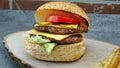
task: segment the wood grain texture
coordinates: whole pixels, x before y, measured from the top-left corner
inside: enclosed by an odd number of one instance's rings
[[[15,56],[14,54],[11,52],[11,50],[9,49],[8,44],[6,40],[9,37],[9,35],[6,36],[4,37],[2,42],[3,42],[4,46],[8,53],[10,58],[18,65],[19,68],[34,68],[30,65],[23,62],[22,60]],[[11,35],[11,34],[10,34]]]
[[[93,4],[89,3],[77,2],[72,2],[78,5],[84,9],[87,13],[91,13],[106,14],[120,14],[120,10],[119,7],[120,9],[120,4],[109,4],[95,3],[91,3]],[[35,10],[41,5],[47,2],[51,2],[50,1],[46,1],[32,0],[13,0],[13,9],[15,10],[20,8],[22,10]],[[8,1],[9,0],[1,0],[0,5],[1,7],[0,8],[4,9],[8,9],[9,8]],[[18,4],[19,6],[20,7],[17,6]]]

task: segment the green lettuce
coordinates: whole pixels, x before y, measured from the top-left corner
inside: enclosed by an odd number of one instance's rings
[[[39,44],[44,44],[49,42],[51,41],[47,39],[43,39],[42,36],[41,36],[35,35],[37,36],[31,37],[31,39],[32,41]]]
[[[33,37],[27,36],[31,41],[32,41],[38,44],[43,44],[48,55],[50,55],[52,52],[54,48],[57,44],[56,43],[52,43],[49,39],[43,39],[42,36],[37,35],[35,36],[31,36]]]
[[[44,46],[48,55],[50,55],[51,54],[53,50],[56,45],[56,43],[47,43],[45,44],[44,45]]]

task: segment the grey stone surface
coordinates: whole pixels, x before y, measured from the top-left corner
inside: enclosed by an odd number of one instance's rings
[[[32,24],[35,22],[34,17],[34,11],[26,11],[10,10],[12,11],[8,10],[0,10],[0,68],[17,68],[17,66],[9,57],[6,50],[5,49],[3,44],[2,43],[2,39],[5,35],[15,32],[20,31],[27,30],[32,28]],[[90,27],[89,28],[89,32],[84,34],[85,37],[88,38],[99,40],[110,43],[115,44],[120,46],[120,14],[114,15],[116,14],[90,14],[89,12],[88,16],[90,17],[91,21]]]

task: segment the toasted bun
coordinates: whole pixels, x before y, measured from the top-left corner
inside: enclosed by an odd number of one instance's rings
[[[39,10],[43,10],[43,9],[56,9],[56,10],[63,10],[64,11],[70,12],[76,14],[82,17],[88,22],[89,25],[90,21],[86,13],[84,11],[82,8],[80,8],[78,5],[72,3],[69,3],[69,2],[49,2],[42,5],[42,6],[41,6],[37,9],[38,12]],[[35,17],[36,19],[37,17]],[[37,16],[37,15],[36,16]]]
[[[34,43],[35,42],[31,42],[28,38],[25,38],[25,44],[24,48],[25,46],[25,51],[33,57],[37,59],[46,61],[59,62],[72,62],[76,60],[77,60],[82,57],[85,52],[86,48],[84,45],[84,40],[83,40],[80,42],[72,44],[62,45],[57,45],[54,49],[51,55],[47,55],[47,54],[43,45]]]

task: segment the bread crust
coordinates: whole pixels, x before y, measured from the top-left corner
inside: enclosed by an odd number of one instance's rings
[[[90,21],[87,15],[83,9],[77,5],[69,2],[49,2],[47,3],[46,3],[41,6],[36,10],[38,11],[44,9],[53,9],[66,11],[77,14],[78,15],[84,18],[88,23],[89,25],[90,23]]]
[[[43,45],[39,44],[37,44],[31,41],[26,37],[25,39],[25,43],[24,44],[25,50],[28,54],[37,59],[46,61],[57,62],[72,62],[77,60],[83,56],[85,52],[86,48],[84,45],[84,40],[83,40],[80,42],[72,44],[62,45],[57,45],[54,49],[51,55],[47,55],[47,54]]]
[[[120,48],[115,48],[109,56],[104,60],[96,64],[95,64],[94,68],[120,68]]]

